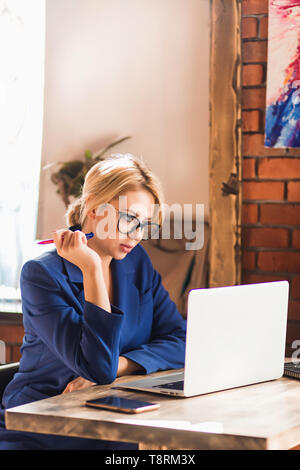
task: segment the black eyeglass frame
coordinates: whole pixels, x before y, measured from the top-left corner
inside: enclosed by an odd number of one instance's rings
[[[141,222],[138,217],[135,216],[135,215],[128,212],[121,211],[115,207],[111,204],[107,203],[110,207],[113,207],[115,211],[119,213],[119,215],[117,225],[118,231],[123,234],[128,235],[132,233],[138,229],[139,227],[143,231],[145,226],[149,226],[155,228],[155,233],[151,228],[151,234],[152,236],[157,233],[158,233],[161,227],[161,225],[153,222]],[[130,230],[125,232],[121,230],[120,229],[120,222],[123,216],[129,217],[128,216],[132,217],[132,221],[136,220],[136,223],[134,227]],[[146,238],[143,240],[151,239],[151,236]]]

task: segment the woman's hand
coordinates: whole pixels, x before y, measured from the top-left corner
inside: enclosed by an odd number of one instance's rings
[[[117,377],[123,376],[125,375],[129,375],[137,371],[144,371],[144,368],[140,365],[130,360],[125,357],[121,356],[119,358],[119,364],[118,368]],[[68,384],[62,393],[66,393],[71,392],[89,387],[96,384],[82,377],[78,377],[70,382]]]
[[[92,382],[83,378],[84,377],[79,377],[70,382],[68,384],[62,393],[66,393],[71,392],[89,387],[93,385],[95,385],[96,384]]]
[[[58,254],[70,262],[76,265],[83,271],[101,267],[101,259],[99,255],[92,249],[87,245],[87,240],[85,234],[79,230],[74,232],[70,230],[63,230],[58,230],[53,233],[53,238]]]
[[[123,356],[119,356],[118,368],[117,373],[117,377],[119,377],[132,374],[136,372],[137,371],[145,372],[145,369],[139,364]]]
[[[87,245],[87,240],[85,234],[81,231],[59,230],[53,233],[53,238],[57,251],[59,255],[80,268],[83,274],[83,279],[85,300],[98,306],[111,313],[110,301],[103,275],[102,261],[100,255]]]

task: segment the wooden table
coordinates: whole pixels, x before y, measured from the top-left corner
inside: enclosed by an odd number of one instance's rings
[[[123,391],[114,389],[113,393],[118,396],[133,397],[160,403],[160,410],[133,415],[89,408],[84,405],[85,400],[95,398],[107,394],[111,386],[97,386],[12,408],[6,411],[6,425],[8,429],[59,435],[131,442],[139,442],[139,449],[158,449],[162,450],[175,449],[208,449],[212,450],[223,449],[289,449],[300,444],[300,381],[284,377],[277,380],[190,398],[176,398],[140,392]],[[131,379],[136,380],[138,376],[118,378],[112,385]]]

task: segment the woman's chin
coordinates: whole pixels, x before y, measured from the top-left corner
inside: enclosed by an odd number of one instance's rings
[[[112,257],[116,260],[121,260],[125,258],[126,257],[126,253],[117,253]]]
[[[121,260],[125,258],[127,254],[127,253],[117,249],[118,250],[115,250],[113,254],[113,258],[117,260]]]

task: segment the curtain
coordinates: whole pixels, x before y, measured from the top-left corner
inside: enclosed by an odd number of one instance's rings
[[[0,192],[0,298],[8,295],[4,294],[14,289],[18,294],[20,270],[24,262],[31,257],[34,251],[40,169],[42,136],[44,69],[45,23],[45,0],[0,0],[0,159],[0,173],[1,177]]]

